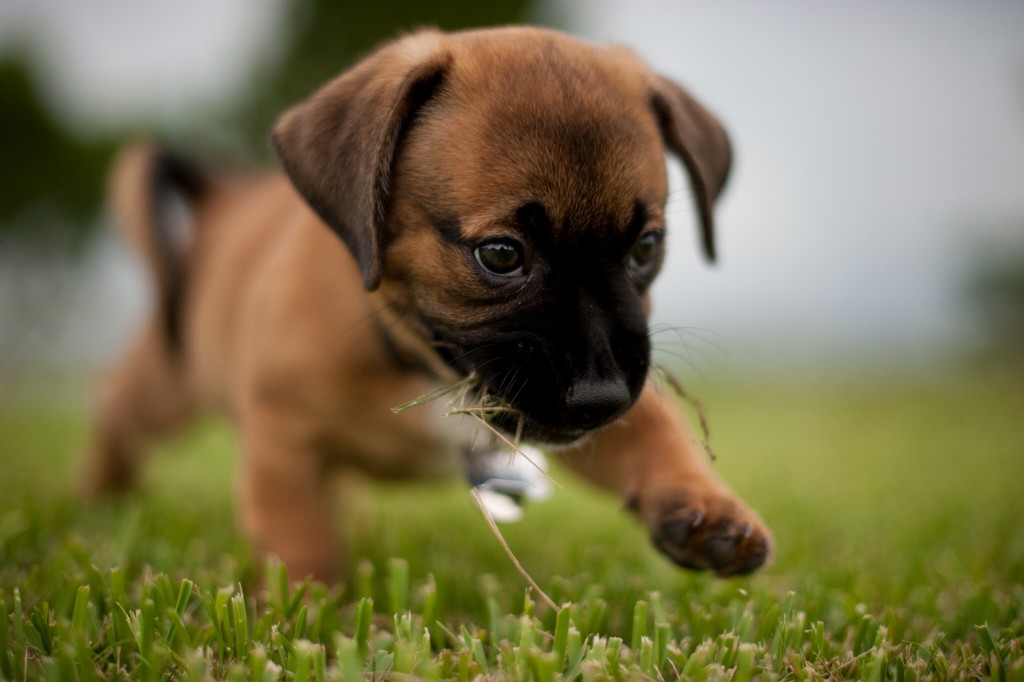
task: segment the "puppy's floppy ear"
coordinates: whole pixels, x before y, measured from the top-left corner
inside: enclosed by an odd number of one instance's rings
[[[281,116],[271,134],[271,142],[277,156],[294,186],[328,226],[342,238],[360,265],[366,290],[373,290],[381,283],[384,225],[389,197],[392,167],[402,137],[418,109],[436,92],[443,80],[452,56],[443,48],[443,33],[425,30],[383,46]]]
[[[712,205],[724,186],[729,173],[732,155],[729,140],[723,128],[714,117],[678,85],[668,79],[656,77],[654,82],[652,101],[666,144],[670,150],[680,157],[688,171],[700,213],[703,247],[706,258],[712,263],[715,259],[715,247]]]

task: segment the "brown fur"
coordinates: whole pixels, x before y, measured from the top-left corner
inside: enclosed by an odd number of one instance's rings
[[[554,330],[565,304],[531,281],[564,282],[561,273],[579,268],[603,294],[580,289],[580,319],[639,320],[649,311],[647,287],[662,255],[646,274],[627,281],[614,257],[593,268],[620,278],[614,286],[585,270],[591,254],[621,247],[626,254],[637,232],[664,225],[665,149],[681,156],[691,176],[703,222],[706,254],[714,256],[710,205],[724,183],[730,158],[727,138],[715,119],[676,85],[655,75],[625,49],[595,47],[547,30],[520,28],[450,34],[423,31],[382,47],[281,117],[272,139],[287,175],[218,177],[188,192],[194,229],[179,283],[167,276],[147,180],[160,155],[150,147],[135,147],[123,157],[114,175],[113,201],[124,230],[150,263],[162,293],[180,287],[177,297],[162,296],[160,310],[115,370],[100,404],[89,460],[89,487],[96,491],[130,485],[145,443],[179,426],[201,406],[228,413],[240,434],[242,457],[239,503],[243,525],[260,549],[280,555],[294,576],[334,577],[344,555],[329,519],[328,471],[353,469],[384,477],[419,476],[456,469],[463,437],[456,421],[426,406],[394,414],[390,409],[458,378],[466,370],[436,352],[437,334],[503,333],[547,315],[552,322],[535,330],[541,344],[566,335]],[[633,352],[628,380],[619,378],[620,342],[582,329],[562,401],[594,385],[630,383],[630,408],[612,413],[585,437],[576,437],[580,410],[554,426],[538,424],[539,433],[557,434],[568,424],[560,455],[583,476],[619,495],[646,525],[658,547],[681,565],[729,574],[753,570],[768,558],[771,538],[761,521],[718,480],[690,436],[674,402],[643,381],[649,360]],[[536,275],[515,289],[480,273],[469,246],[492,236],[529,240]],[[557,267],[540,256],[578,249],[579,255]],[[180,318],[180,345],[168,338],[166,321]]]

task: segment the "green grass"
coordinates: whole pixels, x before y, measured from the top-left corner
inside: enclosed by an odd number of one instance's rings
[[[345,586],[290,586],[276,565],[258,566],[236,529],[233,511],[234,436],[224,424],[207,421],[160,449],[138,494],[85,506],[72,495],[79,451],[87,434],[83,410],[9,398],[0,404],[0,679],[353,679],[369,673],[466,680],[480,675],[516,679],[724,678],[733,679],[1024,679],[1024,381],[941,381],[863,385],[798,382],[714,386],[696,391],[709,407],[719,471],[763,516],[777,535],[777,562],[752,578],[722,581],[677,570],[649,547],[644,532],[610,499],[555,471],[565,489],[503,532],[522,564],[562,609],[554,612],[530,595],[459,482],[364,487],[345,500],[344,524],[357,556]]]

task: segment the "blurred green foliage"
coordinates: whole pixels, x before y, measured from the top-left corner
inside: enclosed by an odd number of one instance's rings
[[[449,30],[524,21],[530,4],[527,0],[484,3],[467,0],[444,0],[430,3],[413,0],[383,0],[373,3],[319,0],[292,0],[282,29],[287,47],[277,63],[252,64],[249,93],[218,116],[240,143],[231,153],[241,153],[246,160],[270,161],[265,135],[277,114],[292,102],[299,100],[375,45],[399,33],[424,26],[435,26]],[[14,232],[32,239],[40,234],[80,237],[92,231],[102,198],[106,168],[119,139],[84,139],[48,110],[22,54],[13,51],[0,64],[0,175],[0,234]],[[145,132],[159,136],[161,131],[138,126],[113,137],[130,137]]]
[[[442,0],[431,2],[415,0],[382,0],[371,4],[347,1],[307,0],[293,3],[289,22],[292,42],[282,62],[262,79],[244,113],[248,147],[266,155],[266,134],[276,115],[290,104],[304,97],[356,59],[384,41],[417,28],[430,27],[453,30],[522,22],[527,18],[531,3],[526,0],[504,0],[500,2],[475,2],[464,0]]]
[[[969,301],[985,335],[986,341],[982,359],[1002,367],[1011,367],[1018,370],[1024,369],[1024,248],[1005,248],[1000,254],[990,254],[976,267],[968,283]]]
[[[51,232],[55,229],[76,232],[88,229],[102,194],[104,171],[114,145],[108,142],[83,140],[63,128],[45,108],[25,63],[16,59],[0,60],[0,148],[0,174],[4,185],[0,193],[0,229],[19,229],[30,233]]]

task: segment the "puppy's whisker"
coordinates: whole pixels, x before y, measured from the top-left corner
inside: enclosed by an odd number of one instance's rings
[[[680,343],[687,343],[686,337],[700,342],[706,344],[727,355],[728,351],[718,342],[721,337],[719,333],[709,329],[698,327],[672,326],[667,325],[665,327],[649,334],[651,338],[656,335],[670,333],[674,335]]]
[[[499,362],[503,359],[499,357],[495,357],[475,367],[475,372],[479,373],[478,372],[482,369],[496,362]],[[481,386],[486,386],[486,384],[481,380]]]
[[[506,380],[503,381],[498,392],[504,394],[506,386],[510,389],[516,385],[516,381],[522,366],[517,365],[511,373],[506,373]],[[514,405],[521,389],[516,391],[516,395],[513,399],[508,401]]]
[[[686,343],[677,343],[669,344],[658,342],[652,342],[652,356],[669,356],[675,359],[701,375],[702,381],[704,378],[701,368],[695,363],[691,349]],[[675,345],[682,346],[682,350],[680,351],[670,347]],[[706,362],[706,358],[701,355],[700,359]],[[707,363],[709,367],[711,363]]]
[[[702,383],[707,383],[707,378],[701,367],[697,366],[690,356],[662,349],[656,349],[653,358],[654,364],[659,364],[662,360],[669,359],[673,361],[671,364],[680,364],[697,375]],[[666,359],[664,356],[670,356]]]
[[[685,355],[687,363],[695,369],[699,371],[695,360],[699,360],[703,366],[709,369],[713,368],[715,364],[714,359],[707,353],[697,346],[681,340],[674,343],[659,342],[652,344],[653,350],[658,353],[674,354],[678,357],[680,357],[672,347],[681,348]]]
[[[520,386],[517,390],[514,396],[508,401],[513,404],[516,404],[520,396],[525,389],[529,382],[529,375]]]
[[[466,349],[456,344],[449,344],[449,346],[441,346],[444,347],[449,347],[462,350],[462,352],[458,355],[453,357],[451,361],[457,361],[466,357],[471,353],[479,352],[495,346],[498,344],[485,344],[480,346],[476,346],[470,349]],[[447,342],[438,342],[441,343],[449,343]]]
[[[506,386],[509,382],[512,375],[513,370],[509,369],[502,372],[500,376],[500,381],[497,381],[497,386],[494,392],[499,395],[504,395]]]
[[[650,331],[648,335],[652,342],[652,347],[658,355],[670,355],[680,360],[700,374],[702,379],[705,379],[703,371],[698,364],[707,369],[713,368],[715,364],[712,354],[705,352],[702,346],[710,347],[718,355],[728,357],[728,353],[724,347],[705,336],[718,336],[715,332],[694,327],[675,327],[666,325],[658,329]],[[686,357],[673,351],[670,347],[676,345],[681,347]],[[675,341],[663,341],[663,339],[666,334],[674,335]]]
[[[670,201],[665,204],[664,214],[665,220],[670,220],[678,218],[686,215],[688,220],[696,221],[700,219],[700,213],[696,211],[684,201]],[[674,226],[677,223],[671,222],[668,227]]]
[[[707,383],[707,377],[705,373],[705,369],[711,369],[712,365],[705,357],[699,354],[696,361],[688,348],[684,348],[682,353],[659,346],[654,347],[652,356],[655,364],[659,364],[667,356],[674,359],[698,375],[701,382]],[[698,361],[703,361],[703,368]]]

